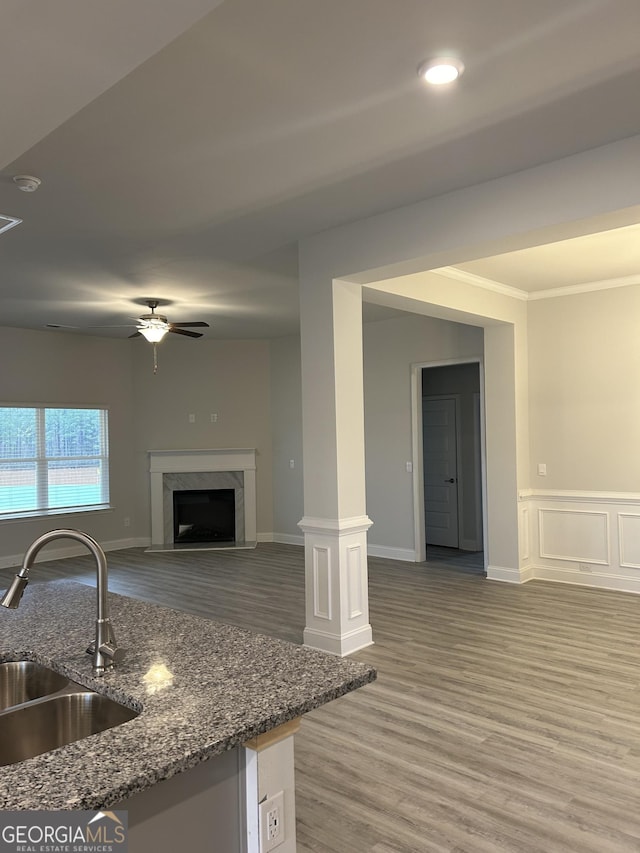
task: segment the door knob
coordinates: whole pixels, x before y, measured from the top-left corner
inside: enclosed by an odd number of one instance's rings
[[[455,483],[455,478],[452,478],[445,480],[445,482],[450,483]]]

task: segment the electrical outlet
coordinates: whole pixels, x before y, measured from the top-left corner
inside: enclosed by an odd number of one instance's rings
[[[260,805],[260,853],[268,853],[282,844],[285,840],[284,827],[284,793],[281,791],[273,796],[263,801]]]
[[[211,423],[217,423],[218,419],[218,414],[216,413],[211,413],[210,417]]]
[[[130,527],[130,517],[124,517],[123,523],[124,521],[124,527],[126,528]]]

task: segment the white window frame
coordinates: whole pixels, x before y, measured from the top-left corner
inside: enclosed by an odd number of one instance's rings
[[[7,520],[38,517],[52,515],[105,510],[110,508],[109,434],[109,411],[105,405],[89,405],[14,403],[1,403],[0,408],[5,409],[33,409],[36,413],[36,455],[0,459],[1,464],[27,462],[35,465],[36,497],[37,508],[0,511],[0,521]],[[47,457],[46,452],[45,417],[46,411],[55,409],[74,410],[91,410],[100,412],[100,452],[92,455],[57,456]],[[87,461],[92,460],[99,461],[102,474],[100,485],[100,497],[98,502],[61,507],[49,506],[49,463],[75,460]]]

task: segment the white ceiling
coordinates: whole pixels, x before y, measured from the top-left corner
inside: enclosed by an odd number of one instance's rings
[[[90,326],[128,323],[145,297],[159,297],[170,320],[208,320],[212,337],[260,337],[294,333],[298,317],[296,239],[319,230],[640,133],[640,112],[635,107],[640,80],[640,2],[632,0],[321,0],[109,0],[5,1],[0,39],[0,101],[4,118],[0,139],[0,213],[21,217],[24,223],[0,236],[1,325],[40,329],[48,322],[78,327],[83,333],[127,336],[127,328],[95,329]],[[461,265],[463,272],[532,293],[640,274],[639,242],[633,228]],[[427,90],[416,77],[418,63],[444,47],[459,50],[467,69],[461,81],[445,91]],[[22,194],[10,180],[22,172],[42,178],[38,193]]]

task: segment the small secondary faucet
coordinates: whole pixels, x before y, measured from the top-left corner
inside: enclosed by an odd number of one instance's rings
[[[0,605],[14,610],[18,607],[28,581],[29,571],[42,547],[55,540],[67,538],[77,541],[85,545],[95,558],[97,575],[97,614],[95,632],[95,640],[87,650],[92,656],[93,674],[100,677],[122,659],[125,652],[117,647],[115,636],[109,617],[107,596],[108,588],[108,577],[106,556],[100,545],[89,535],[81,531],[70,529],[56,529],[41,535],[28,548],[23,559],[22,568],[15,576],[13,582],[0,601]]]

